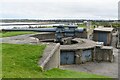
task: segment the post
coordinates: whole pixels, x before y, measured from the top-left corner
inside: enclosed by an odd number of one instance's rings
[[[120,28],[116,28],[118,29],[118,39],[117,48],[120,48]]]

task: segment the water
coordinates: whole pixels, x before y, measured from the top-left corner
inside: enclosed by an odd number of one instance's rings
[[[41,24],[40,25],[38,23],[22,23],[22,22],[17,23],[15,22],[15,23],[0,23],[0,29],[11,29],[15,27],[17,27],[17,28],[27,28],[27,27],[39,27],[39,26],[44,27],[45,25],[47,28],[48,26],[58,26],[58,25],[64,25],[64,24]],[[7,25],[7,24],[13,24],[13,25]],[[23,25],[19,25],[19,24],[23,24]],[[36,25],[33,25],[33,24],[36,24]],[[14,24],[16,24],[15,26]],[[29,24],[28,26],[27,24]],[[17,24],[18,24],[18,25]]]

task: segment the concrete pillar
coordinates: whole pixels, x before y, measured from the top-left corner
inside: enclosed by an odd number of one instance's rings
[[[105,52],[106,51],[102,50],[102,54],[101,58],[102,56],[102,61],[105,61]]]
[[[80,64],[81,62],[81,58],[82,52],[81,54],[82,50],[77,50],[76,53],[76,64]]]
[[[102,54],[103,56],[102,52],[103,53],[100,48],[97,48],[96,51],[95,56],[95,60],[100,61],[102,60]]]
[[[104,61],[108,61],[108,50],[102,50],[104,51],[102,56],[103,60]]]
[[[108,61],[109,55],[109,51],[107,50],[103,50],[105,51],[104,54],[104,61]]]
[[[109,53],[109,61],[112,62],[113,62],[113,50],[110,50]]]
[[[92,61],[95,61],[95,57],[96,51],[96,47],[95,47],[92,52]]]

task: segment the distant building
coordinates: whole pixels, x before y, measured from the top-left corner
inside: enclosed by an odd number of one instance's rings
[[[84,21],[83,23],[86,25],[87,29],[90,29],[91,25],[91,22],[89,21]]]

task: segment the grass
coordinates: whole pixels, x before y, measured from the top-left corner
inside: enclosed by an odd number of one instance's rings
[[[50,78],[109,78],[107,77],[94,74],[91,74],[83,72],[79,72],[67,70],[62,70],[57,68],[53,68],[55,69],[49,70],[44,73],[45,77]]]
[[[82,28],[86,28],[88,27],[84,24],[78,24],[78,27]],[[91,28],[94,29],[94,26],[96,25],[91,25]]]
[[[85,28],[86,28],[86,25],[84,24],[78,24],[78,27]]]
[[[10,44],[2,44],[2,59],[3,59],[2,61],[3,65],[2,63],[3,70],[2,68],[3,74],[3,78],[26,78],[39,77],[37,76],[42,77],[41,72],[40,74],[40,69],[37,64],[39,58],[42,57],[42,54],[45,47],[45,45],[26,45]]]
[[[20,35],[27,34],[31,34],[36,32],[32,32],[22,31],[11,31],[9,32],[0,32],[0,37],[8,37]]]
[[[0,43],[0,78],[2,78],[2,45]]]
[[[56,68],[43,72],[41,71],[39,66],[37,64],[39,58],[42,57],[42,54],[45,47],[45,45],[29,45],[23,44],[25,45],[21,44],[23,45],[17,44],[4,44],[6,43],[2,44],[2,58],[3,58],[2,62],[2,66],[3,70],[2,68],[3,73],[2,77],[5,78],[108,78],[108,77],[92,74],[90,74],[82,72],[78,72],[66,70],[63,70]]]

